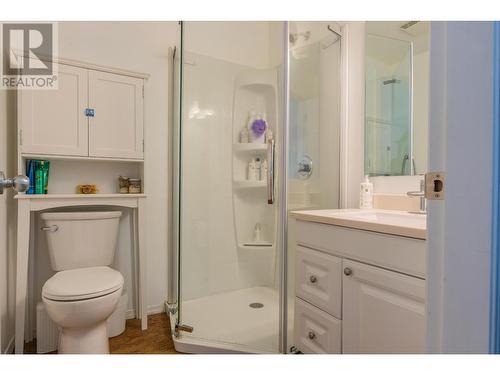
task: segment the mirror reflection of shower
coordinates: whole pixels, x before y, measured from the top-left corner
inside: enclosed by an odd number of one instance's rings
[[[317,30],[312,31],[310,30],[297,30],[289,33],[289,37],[290,49],[294,58],[299,59],[307,57],[307,52],[304,48],[319,42],[321,49],[326,49],[340,40],[341,36],[331,25],[327,24],[327,25]]]

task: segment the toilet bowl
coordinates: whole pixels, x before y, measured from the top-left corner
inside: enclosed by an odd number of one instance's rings
[[[121,273],[109,267],[113,259],[117,241],[120,212],[107,212],[80,212],[44,213],[40,215],[45,225],[42,229],[47,233],[48,247],[52,269],[58,272],[46,281],[42,289],[42,300],[49,316],[61,329],[58,352],[64,354],[109,354],[109,347],[106,321],[115,309],[122,293],[124,280]]]

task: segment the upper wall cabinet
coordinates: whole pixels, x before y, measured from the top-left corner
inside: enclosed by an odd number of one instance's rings
[[[59,64],[58,90],[20,90],[18,94],[19,128],[21,154],[25,154],[124,159],[143,159],[143,90],[144,80],[140,78],[63,64]]]
[[[88,70],[60,64],[59,68],[58,81],[58,90],[19,90],[18,95],[18,108],[20,144],[22,153],[79,156],[88,156],[88,123],[85,113],[88,97],[87,83],[88,79]]]
[[[105,72],[89,71],[89,107],[95,110],[95,115],[89,119],[89,155],[96,157],[143,158],[143,80],[135,78]]]

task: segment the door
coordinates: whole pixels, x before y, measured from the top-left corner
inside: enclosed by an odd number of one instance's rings
[[[284,352],[283,333],[280,329],[284,307],[280,303],[282,281],[280,277],[281,257],[278,223],[279,197],[278,178],[283,118],[281,111],[283,74],[282,60],[283,22],[183,22],[181,56],[181,108],[179,134],[179,164],[177,225],[179,253],[178,306],[176,330],[180,341],[186,339],[199,345],[191,351],[213,352],[218,348],[248,352]],[[271,180],[273,147],[264,142],[265,136],[274,138],[276,144],[275,181],[275,201],[268,196]],[[247,173],[250,162],[260,170],[251,179]],[[249,43],[256,34],[262,37],[262,43]],[[267,56],[271,50],[275,56]]]
[[[89,108],[94,109],[94,116],[89,118],[89,156],[98,157],[143,159],[143,79],[104,72],[89,70]]]
[[[8,216],[7,205],[8,195],[4,194],[0,196],[0,283],[0,316],[5,317],[10,316],[7,309],[8,297],[8,259],[8,235],[7,220]],[[0,172],[6,172],[7,164],[7,133],[7,116],[0,116]],[[0,319],[0,353],[4,353],[8,342],[13,332],[8,332],[7,324],[13,326],[13,321],[9,322],[8,319]],[[2,103],[7,102],[7,96],[8,92],[5,90],[0,91],[0,99]]]
[[[53,90],[18,90],[18,112],[20,133],[19,140],[22,153],[27,154],[37,154],[75,156],[88,156],[88,124],[85,110],[87,103],[87,70],[80,68],[59,64],[58,81],[58,88]]]
[[[362,353],[366,354],[383,353],[391,354],[406,353],[416,354],[425,352],[426,325],[425,294],[425,281],[417,278],[356,262],[344,260],[343,291],[343,326],[342,333],[343,353]]]
[[[429,171],[445,172],[446,179],[444,200],[428,200],[428,308],[429,312],[428,339],[428,353],[488,353],[490,334],[494,320],[490,313],[491,294],[490,277],[495,270],[492,266],[492,237],[498,235],[498,228],[493,227],[492,220],[498,213],[491,210],[500,202],[491,187],[495,185],[498,190],[498,174],[493,178],[494,167],[499,168],[499,129],[493,125],[498,119],[498,112],[494,116],[494,107],[498,111],[498,70],[498,55],[494,56],[494,47],[498,49],[498,39],[494,42],[494,22],[431,22],[429,162]]]

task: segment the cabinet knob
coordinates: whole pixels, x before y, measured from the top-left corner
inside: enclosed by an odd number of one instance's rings
[[[310,282],[314,284],[315,283],[317,282],[317,277],[315,275],[311,275],[309,278]]]
[[[312,331],[311,330],[308,334],[308,338],[311,340],[314,340],[316,338],[316,334]]]
[[[352,269],[351,269],[347,267],[345,268],[344,269],[344,273],[346,276],[350,276],[352,273]]]

